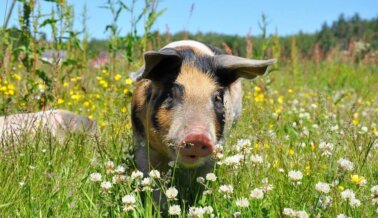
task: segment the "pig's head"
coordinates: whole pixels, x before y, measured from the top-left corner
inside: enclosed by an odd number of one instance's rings
[[[233,122],[229,119],[232,113],[232,98],[236,97],[229,91],[239,78],[251,79],[266,73],[267,67],[276,60],[267,60],[263,61],[247,59],[229,55],[205,53],[197,49],[189,47],[178,47],[176,48],[164,48],[159,51],[149,51],[144,54],[145,63],[141,71],[141,78],[148,81],[145,97],[147,107],[144,125],[147,142],[151,147],[172,160],[186,167],[197,167],[209,160],[216,144],[223,139],[227,122]]]

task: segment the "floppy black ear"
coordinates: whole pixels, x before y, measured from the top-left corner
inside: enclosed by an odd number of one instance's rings
[[[231,55],[218,55],[214,57],[215,64],[217,68],[217,75],[220,79],[222,81],[226,84],[230,84],[239,78],[252,79],[256,78],[258,76],[264,75],[267,71],[268,67],[272,64],[276,62],[276,59],[262,60],[258,60],[243,58]]]
[[[166,48],[159,51],[148,51],[144,53],[144,65],[141,70],[141,74],[140,78],[149,79],[156,82],[164,82],[171,81],[175,80],[179,73],[182,62],[182,56],[174,49],[170,48]]]

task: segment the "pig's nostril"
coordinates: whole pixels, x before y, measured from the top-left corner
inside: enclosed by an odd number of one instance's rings
[[[202,145],[201,149],[203,150],[207,150],[209,148],[207,146],[203,145]]]
[[[189,155],[189,157],[193,159],[197,157],[194,155]]]

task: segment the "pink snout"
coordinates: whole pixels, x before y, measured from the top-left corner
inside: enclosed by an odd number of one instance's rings
[[[181,158],[185,161],[190,162],[195,161],[199,158],[204,157],[211,155],[213,151],[213,147],[211,141],[207,135],[199,133],[191,133],[186,136],[182,142],[179,147],[179,151]]]

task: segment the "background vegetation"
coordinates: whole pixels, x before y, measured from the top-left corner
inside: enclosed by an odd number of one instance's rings
[[[231,36],[213,33],[160,33],[151,31],[154,23],[164,11],[157,8],[155,0],[146,0],[144,8],[138,11],[133,7],[135,1],[107,0],[105,7],[113,15],[113,22],[104,27],[110,37],[106,40],[91,40],[86,27],[87,13],[85,7],[81,14],[83,22],[81,31],[73,28],[74,8],[65,1],[48,1],[55,5],[48,16],[42,16],[39,1],[24,0],[18,10],[19,26],[9,28],[6,24],[0,29],[0,115],[56,108],[67,109],[97,120],[101,129],[101,138],[93,139],[84,135],[73,135],[62,145],[52,138],[39,134],[30,138],[26,135],[22,144],[1,141],[0,164],[0,216],[9,217],[59,216],[64,217],[159,217],[159,208],[152,203],[149,190],[160,183],[169,184],[174,175],[161,172],[161,176],[142,180],[136,176],[132,155],[132,138],[130,118],[130,102],[134,84],[128,73],[141,67],[143,51],[157,49],[171,41],[183,39],[196,39],[222,48],[225,52],[251,58],[278,58],[279,62],[268,76],[244,84],[245,93],[243,117],[231,133],[224,150],[217,155],[219,163],[214,172],[217,178],[198,179],[207,194],[199,196],[193,208],[177,199],[169,201],[169,205],[180,205],[182,215],[228,217],[233,216],[252,217],[304,217],[309,216],[334,217],[343,214],[349,217],[373,217],[377,215],[378,189],[378,148],[377,135],[378,110],[377,41],[378,19],[364,20],[357,15],[350,17],[342,16],[332,24],[324,24],[319,32],[312,34],[299,33],[293,36],[265,35],[269,27],[266,16],[262,16],[259,36]],[[132,13],[130,32],[126,36],[119,35],[117,20],[120,13]],[[48,38],[39,30],[43,27],[50,27],[52,35]],[[139,34],[136,28],[137,23],[143,23],[145,33]],[[135,203],[129,198],[122,200],[125,195],[133,195]],[[100,173],[101,179],[96,178],[93,173]],[[127,206],[132,209],[124,211]]]

